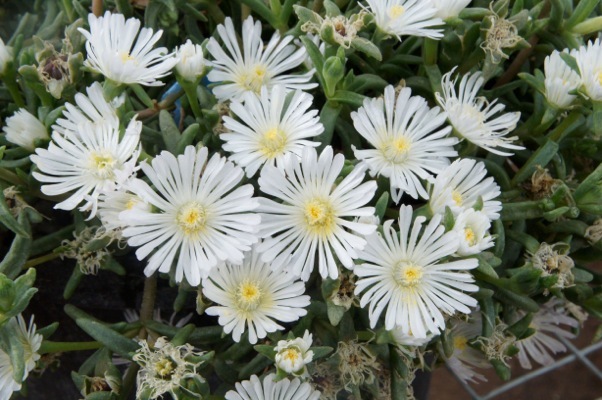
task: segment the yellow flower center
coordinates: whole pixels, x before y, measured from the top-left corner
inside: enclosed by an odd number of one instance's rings
[[[179,211],[176,218],[178,224],[185,234],[190,235],[195,235],[202,231],[206,228],[208,215],[207,211],[203,206],[196,202],[190,202],[182,207]]]
[[[241,75],[238,83],[246,89],[252,91],[256,93],[260,93],[261,89],[268,77],[267,74],[267,68],[263,65],[257,65],[251,68]]]
[[[456,204],[458,206],[462,206],[463,202],[463,198],[461,194],[461,193],[456,190],[453,190],[451,196],[453,200]]]
[[[453,342],[454,348],[458,349],[462,351],[466,349],[468,340],[466,337],[462,336],[455,336],[453,340]]]
[[[287,361],[288,361],[294,364],[301,358],[301,354],[299,350],[295,348],[287,348],[283,353],[282,358]]]
[[[125,63],[131,61],[132,61],[136,62],[136,58],[132,57],[128,52],[119,52],[119,56],[122,62]]]
[[[131,210],[135,207],[138,202],[139,201],[135,198],[131,198],[126,202],[125,207],[127,210]]]
[[[164,358],[155,363],[154,367],[156,373],[158,377],[165,379],[170,378],[174,372],[175,366],[172,360]]]
[[[385,159],[391,162],[396,163],[400,163],[406,160],[408,156],[411,146],[410,140],[403,136],[398,138],[393,139],[385,143],[381,150]]]
[[[329,201],[319,199],[315,199],[306,203],[304,209],[304,217],[308,228],[312,233],[322,235],[327,235],[331,233],[335,225],[335,214]]]
[[[93,175],[100,179],[108,179],[114,177],[114,167],[116,166],[117,162],[110,152],[105,151],[101,152],[93,152],[90,156],[90,167]]]
[[[239,286],[236,292],[236,299],[237,305],[241,308],[246,311],[252,311],[258,308],[261,302],[262,298],[262,292],[260,288],[256,282],[245,280]]]
[[[602,84],[602,71],[597,74],[598,82],[601,86]]]
[[[474,246],[476,242],[476,236],[472,228],[465,228],[464,231],[465,240],[468,244],[470,246]]]
[[[259,143],[261,152],[268,158],[272,159],[284,153],[285,146],[287,145],[288,139],[287,135],[280,129],[276,128],[272,128],[263,134],[261,138]]]
[[[422,267],[409,263],[405,261],[400,261],[397,265],[395,269],[395,280],[400,286],[405,287],[414,287],[419,284],[422,278],[423,274]]]
[[[390,18],[395,19],[399,18],[400,17],[405,13],[405,9],[403,6],[399,5],[393,5],[389,10],[389,14]]]

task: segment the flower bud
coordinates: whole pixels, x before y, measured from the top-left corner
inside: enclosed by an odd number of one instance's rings
[[[2,39],[0,37],[0,76],[4,75],[4,74],[6,70],[7,64],[13,60],[12,49],[11,47],[5,45]]]
[[[49,137],[45,127],[37,118],[24,109],[20,109],[11,117],[6,119],[3,131],[6,135],[8,141],[31,151],[35,150],[35,141],[38,139],[49,139]]]
[[[204,74],[205,66],[205,60],[203,54],[202,46],[193,44],[190,40],[188,40],[176,50],[176,56],[179,60],[175,67],[178,74],[185,80],[193,82],[195,81]]]
[[[312,343],[312,335],[306,330],[303,338],[296,338],[292,340],[281,340],[274,349],[277,353],[275,357],[276,367],[280,370],[289,374],[293,374],[297,376],[303,375],[306,371],[305,366],[313,360],[313,351],[309,350]]]

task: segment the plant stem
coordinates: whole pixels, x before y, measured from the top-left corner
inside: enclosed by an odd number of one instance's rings
[[[25,107],[25,103],[23,98],[20,92],[18,85],[16,81],[13,77],[8,76],[4,81],[7,88],[16,105],[22,108]]]
[[[156,273],[146,278],[144,285],[142,303],[140,313],[140,320],[143,324],[147,321],[152,320],[156,296],[157,282],[157,277]],[[140,331],[138,336],[141,338],[145,338],[146,334],[146,330],[144,326]]]
[[[425,38],[423,46],[423,57],[425,65],[434,65],[437,63],[438,49],[438,41],[429,38]]]
[[[83,342],[57,342],[44,340],[38,352],[41,354],[63,352],[74,351],[93,350],[101,348],[103,345],[99,342],[95,341]]]
[[[55,259],[59,257],[61,255],[58,253],[49,253],[45,255],[35,258],[29,260],[23,265],[22,269],[25,270]]]
[[[15,185],[25,185],[26,183],[14,173],[4,168],[0,168],[0,179]]]

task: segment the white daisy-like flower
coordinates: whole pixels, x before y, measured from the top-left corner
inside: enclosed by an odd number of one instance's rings
[[[4,74],[7,66],[9,62],[13,61],[13,52],[11,47],[5,45],[4,41],[0,38],[0,76]]]
[[[363,238],[347,230],[353,231],[361,235],[370,234],[377,228],[374,224],[354,222],[355,217],[370,216],[374,214],[374,207],[364,207],[373,197],[377,186],[375,181],[362,182],[365,176],[365,167],[357,165],[338,185],[334,185],[343,168],[345,161],[343,154],[333,155],[333,149],[328,145],[318,158],[316,149],[307,147],[303,150],[301,161],[296,157],[288,157],[282,170],[270,165],[265,166],[258,181],[263,192],[282,201],[282,203],[267,199],[261,199],[258,211],[262,213],[261,237],[266,238],[258,247],[264,261],[271,263],[274,269],[286,269],[307,282],[316,262],[321,276],[336,279],[338,275],[338,268],[335,258],[348,269],[353,268],[353,259],[358,258],[358,250],[362,249],[367,241]]]
[[[515,112],[500,114],[505,108],[504,104],[497,103],[497,100],[490,102],[484,97],[477,95],[484,83],[482,73],[478,72],[462,76],[458,92],[456,89],[457,77],[452,80],[451,76],[455,68],[443,76],[441,84],[443,93],[436,92],[435,94],[438,102],[447,113],[449,121],[453,127],[456,134],[476,145],[498,155],[508,156],[513,154],[496,149],[503,148],[517,150],[524,149],[524,147],[512,144],[518,137],[506,137],[509,133],[515,129],[520,117],[520,112]]]
[[[288,374],[293,374],[297,376],[307,375],[306,365],[312,361],[314,353],[310,350],[313,340],[313,335],[306,330],[303,337],[298,337],[291,340],[282,340],[278,341],[277,345],[273,350],[276,351],[275,360],[276,367]]]
[[[98,215],[103,225],[107,231],[115,231],[126,227],[126,225],[119,217],[122,212],[128,210],[139,210],[143,212],[152,212],[152,206],[145,200],[133,193],[129,192],[126,188],[128,184],[127,181],[123,186],[117,190],[100,195],[98,206]]]
[[[437,336],[431,332],[427,333],[425,337],[415,337],[412,333],[404,332],[402,328],[395,328],[390,331],[393,339],[395,343],[399,346],[403,346],[418,347],[423,346],[429,343],[433,337]]]
[[[30,151],[35,151],[35,141],[41,139],[50,139],[45,126],[33,115],[23,108],[21,108],[10,117],[5,120],[5,126],[3,127],[3,131],[6,136],[6,140]]]
[[[65,110],[63,114],[64,118],[59,118],[53,126],[53,130],[63,135],[74,135],[79,136],[81,129],[88,124],[101,125],[107,125],[115,129],[119,129],[119,118],[117,114],[115,105],[106,101],[101,84],[95,81],[92,85],[86,88],[87,95],[78,92],[75,96],[75,105],[69,103],[65,103]]]
[[[366,237],[368,243],[359,256],[365,263],[355,266],[354,274],[358,276],[355,292],[358,297],[361,293],[360,308],[369,304],[370,327],[374,328],[386,307],[385,327],[388,331],[399,327],[403,333],[418,338],[426,338],[428,333],[437,333],[446,327],[443,313],[450,315],[456,312],[471,313],[470,307],[477,306],[477,301],[463,292],[474,292],[478,290],[470,273],[463,272],[477,267],[478,263],[476,259],[468,259],[445,262],[441,262],[442,258],[450,256],[456,252],[459,244],[457,235],[453,232],[445,232],[445,228],[440,224],[441,216],[435,215],[424,229],[425,216],[418,216],[412,225],[412,207],[403,205],[400,209],[399,224],[399,233],[392,226],[393,220],[386,221],[383,226],[383,235],[377,232]]]
[[[458,249],[455,255],[462,256],[468,256],[480,253],[486,249],[491,248],[495,244],[489,232],[491,225],[489,217],[483,212],[468,208],[460,213],[455,220],[453,231],[456,232],[460,240]]]
[[[215,38],[210,38],[207,48],[214,60],[210,64],[214,67],[207,76],[210,81],[220,84],[213,88],[213,92],[220,102],[228,100],[242,100],[243,93],[248,92],[260,93],[261,87],[265,86],[269,88],[279,84],[290,90],[298,89],[303,90],[314,88],[317,84],[309,82],[315,72],[313,69],[306,73],[298,75],[284,75],[284,73],[301,65],[307,57],[305,47],[299,48],[293,44],[293,36],[286,36],[282,39],[279,33],[275,32],[266,46],[261,39],[262,26],[260,21],[255,22],[250,15],[243,23],[242,30],[242,53],[231,18],[227,17],[223,25],[218,25],[217,30],[228,52],[223,50]]]
[[[491,368],[491,365],[483,353],[469,346],[468,342],[480,336],[482,332],[482,324],[481,315],[478,311],[473,313],[467,322],[462,321],[455,323],[452,327],[451,331],[453,338],[453,345],[454,349],[452,354],[449,358],[445,359],[447,365],[459,379],[466,382],[488,381],[483,375],[475,371],[475,369],[482,369]]]
[[[585,93],[594,101],[602,101],[602,44],[599,38],[594,41],[595,42],[589,41],[586,46],[582,46],[578,49],[571,51],[571,55],[576,59],[581,75],[582,87]]]
[[[175,346],[171,343],[167,341],[165,337],[161,337],[156,340],[152,349],[146,340],[140,340],[141,347],[134,353],[133,360],[141,366],[137,376],[137,387],[136,398],[141,398],[142,393],[148,395],[150,399],[162,398],[165,393],[171,393],[174,399],[178,397],[173,392],[182,387],[182,380],[189,378],[199,377],[197,369],[204,361],[198,361],[198,357],[203,355],[205,352],[196,352],[191,344],[186,344],[179,346]],[[201,377],[201,381],[205,380]]]
[[[444,20],[455,17],[458,17],[461,11],[465,9],[472,0],[430,0],[432,4],[437,10],[435,17],[440,18]]]
[[[36,333],[36,326],[33,322],[33,316],[30,318],[29,327],[20,313],[18,316],[12,318],[0,328],[1,334],[8,335],[17,338],[23,349],[23,355],[24,367],[23,376],[19,379],[15,379],[14,369],[9,354],[10,348],[4,346],[0,347],[0,399],[4,400],[8,400],[14,392],[21,389],[22,384],[28,376],[30,371],[34,369],[37,361],[41,358],[38,352],[41,346],[43,338],[41,334]]]
[[[569,315],[559,299],[553,299],[542,306],[538,312],[533,317],[530,327],[536,330],[534,334],[526,338],[516,341],[515,346],[520,350],[518,357],[521,367],[527,369],[532,369],[531,359],[541,365],[548,365],[554,362],[554,360],[550,353],[555,354],[565,352],[566,348],[564,344],[555,337],[557,335],[567,339],[573,339],[576,335],[562,326],[563,325],[569,328],[578,328],[579,322]]]
[[[189,39],[175,51],[176,56],[179,60],[175,67],[179,75],[187,81],[194,82],[205,73],[206,63],[203,53],[203,50],[201,46],[197,44],[193,44]]]
[[[581,86],[581,77],[572,69],[565,62],[558,51],[554,51],[551,55],[547,56],[544,61],[545,80],[544,81],[546,98],[550,104],[560,109],[568,108],[575,100],[576,96],[569,93],[571,91],[577,89]]]
[[[428,199],[428,195],[420,179],[432,179],[431,174],[438,174],[450,164],[448,157],[455,157],[458,153],[452,148],[457,142],[457,138],[446,138],[451,131],[451,127],[442,127],[447,117],[438,107],[431,109],[424,98],[417,96],[411,96],[411,89],[403,87],[396,99],[395,89],[392,85],[385,87],[384,98],[366,99],[363,106],[351,114],[356,129],[375,149],[354,150],[355,156],[367,164],[372,176],[379,174],[390,179],[392,199],[397,203],[405,191],[414,198],[422,197]]]
[[[209,276],[203,279],[202,286],[204,295],[218,305],[210,307],[205,311],[208,315],[219,316],[218,321],[226,333],[231,333],[234,341],[239,342],[243,333],[248,330],[249,342],[254,344],[269,333],[285,328],[276,322],[288,323],[296,321],[308,313],[305,309],[310,303],[310,297],[304,294],[306,285],[285,271],[273,271],[268,264],[261,261],[255,247],[251,252],[246,253],[242,264],[225,263],[215,268]]]
[[[136,83],[147,86],[160,86],[164,84],[156,79],[169,75],[178,61],[165,47],[153,48],[162,36],[162,29],[155,33],[149,28],[140,28],[141,22],[136,18],[130,18],[126,20],[122,14],[111,14],[108,10],[103,16],[97,17],[90,13],[88,19],[90,31],[81,28],[77,28],[87,39],[86,46],[87,58],[84,62],[85,66],[118,84],[132,84]]]
[[[140,261],[151,254],[144,272],[148,277],[156,271],[168,273],[176,259],[175,279],[179,283],[184,277],[193,286],[197,286],[202,276],[207,275],[212,268],[224,261],[242,263],[244,254],[257,239],[255,232],[261,218],[252,212],[258,205],[257,200],[252,197],[254,188],[250,184],[237,187],[243,176],[243,170],[216,154],[208,160],[208,149],[204,147],[198,150],[189,145],[182,155],[175,156],[166,151],[154,158],[151,164],[142,163],[141,168],[154,188],[138,178],[128,184],[127,189],[154,207],[152,212],[138,208],[123,211],[119,217],[127,227],[121,233],[128,238],[128,245],[138,247],[136,255]]]
[[[319,400],[321,393],[313,388],[311,384],[307,382],[302,383],[299,377],[291,380],[285,378],[276,382],[276,374],[270,374],[261,381],[256,375],[252,375],[248,381],[244,381],[235,385],[236,391],[232,390],[226,393],[225,400]]]
[[[401,40],[399,37],[407,35],[412,36],[427,37],[435,39],[439,39],[443,37],[442,29],[435,28],[444,24],[441,18],[435,17],[438,11],[429,0],[366,0],[367,6],[361,6],[374,15],[375,21],[379,29],[388,34],[396,37]]]
[[[230,108],[233,114],[239,118],[240,122],[228,116],[224,116],[224,125],[228,132],[221,134],[220,138],[226,141],[222,148],[233,154],[228,158],[244,168],[248,177],[252,177],[263,164],[282,166],[285,156],[292,153],[300,158],[304,146],[318,146],[319,142],[312,142],[304,139],[313,137],[322,133],[324,128],[319,119],[317,110],[309,110],[313,102],[313,96],[299,90],[295,91],[291,99],[287,102],[286,90],[283,86],[277,85],[270,92],[266,87],[262,87],[260,96],[250,92],[243,94],[244,104],[235,100],[231,103]]]
[[[135,172],[137,160],[140,150],[139,140],[142,127],[142,123],[132,118],[121,138],[120,129],[106,124],[96,125],[89,123],[82,125],[78,136],[72,135],[64,136],[57,132],[53,133],[51,142],[48,149],[36,149],[36,155],[32,155],[31,159],[37,166],[40,172],[34,172],[33,176],[43,184],[41,190],[44,194],[52,196],[61,195],[76,191],[65,200],[55,205],[56,209],[72,210],[83,202],[79,211],[91,211],[91,218],[95,215],[99,194],[115,190]]]
[[[486,178],[487,173],[484,163],[469,159],[458,159],[436,177],[433,183],[430,195],[429,205],[431,210],[435,214],[444,214],[447,205],[456,217],[465,210],[475,207],[481,197],[483,205],[481,211],[487,215],[490,220],[498,219],[502,206],[501,202],[494,200],[501,193],[499,187],[491,176]]]

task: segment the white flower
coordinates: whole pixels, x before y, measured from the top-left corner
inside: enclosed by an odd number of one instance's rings
[[[438,174],[450,164],[448,157],[455,157],[458,153],[452,148],[457,142],[457,138],[445,138],[451,131],[451,127],[442,127],[448,117],[437,107],[432,110],[421,96],[411,96],[411,89],[403,88],[396,99],[394,87],[390,85],[385,88],[384,98],[366,99],[363,106],[356,112],[351,113],[355,128],[375,149],[359,150],[354,149],[354,153],[358,160],[362,160],[367,164],[372,176],[379,174],[389,178],[393,200],[397,203],[405,191],[414,198],[420,197],[429,198],[420,179],[432,179],[431,173]]]
[[[497,115],[505,109],[505,105],[497,103],[497,100],[490,102],[484,97],[477,97],[479,91],[484,84],[484,80],[481,72],[464,75],[461,79],[458,92],[456,92],[455,86],[457,82],[457,77],[452,81],[451,76],[455,68],[442,77],[442,87],[443,93],[435,93],[438,102],[446,112],[456,134],[476,145],[498,155],[508,156],[513,154],[496,149],[499,147],[518,150],[525,148],[511,143],[518,137],[506,137],[515,128],[520,118],[520,112],[514,112]]]
[[[152,212],[152,206],[142,198],[126,190],[127,181],[124,186],[114,191],[103,194],[99,197],[98,210],[98,215],[103,225],[107,231],[121,229],[127,226],[120,218],[121,212],[128,210],[138,210],[142,212]]]
[[[132,119],[121,138],[119,129],[105,124],[95,125],[89,123],[82,126],[78,136],[72,135],[64,136],[57,132],[53,133],[51,142],[48,149],[36,149],[36,155],[32,155],[31,159],[37,166],[41,173],[34,172],[33,176],[39,181],[43,183],[41,190],[44,194],[52,196],[60,195],[76,191],[65,200],[55,205],[56,209],[71,210],[86,201],[79,209],[83,211],[91,211],[91,217],[95,216],[99,194],[115,190],[134,173],[140,149],[139,141],[142,123]]]
[[[107,125],[115,129],[119,129],[119,118],[114,105],[106,101],[101,84],[95,81],[92,85],[86,88],[87,95],[78,92],[75,96],[75,100],[76,106],[65,102],[64,118],[57,119],[56,123],[53,127],[54,131],[66,136],[71,135],[79,136],[81,130],[88,124],[103,125]]]
[[[463,211],[475,206],[481,197],[483,203],[482,210],[490,220],[498,219],[502,206],[501,202],[493,200],[502,193],[492,177],[485,178],[487,174],[484,163],[469,159],[458,159],[436,177],[432,187],[429,205],[433,213],[443,215],[447,205],[456,217]]]
[[[249,342],[253,344],[257,342],[258,338],[264,338],[269,333],[284,329],[277,321],[289,323],[296,321],[307,313],[305,309],[310,303],[310,296],[304,295],[305,289],[304,283],[284,271],[273,271],[268,264],[261,261],[254,246],[253,251],[246,253],[241,265],[226,263],[216,267],[208,277],[202,280],[203,293],[206,297],[219,305],[210,307],[206,311],[207,315],[219,316],[218,323],[223,326],[226,333],[232,333],[234,341],[239,342],[244,331],[248,329],[249,335]]]
[[[366,0],[367,6],[363,7],[374,15],[376,25],[385,33],[395,36],[401,40],[400,36],[405,35],[434,38],[433,39],[443,38],[442,29],[433,28],[444,24],[440,18],[436,18],[437,10],[429,0]]]
[[[453,230],[459,236],[459,247],[456,253],[459,256],[468,256],[477,254],[494,245],[493,239],[489,234],[489,230],[491,226],[490,219],[485,213],[469,208],[460,213],[456,218]]]
[[[414,336],[411,332],[406,332],[401,328],[395,328],[390,331],[393,339],[397,345],[401,346],[405,346],[418,347],[423,346],[429,343],[433,337],[437,336],[431,332],[427,333],[425,337],[418,337]]]
[[[315,148],[304,148],[301,160],[296,157],[289,157],[282,170],[270,165],[265,166],[258,181],[263,192],[284,202],[280,203],[267,199],[261,199],[258,211],[262,213],[262,221],[260,234],[265,240],[258,248],[263,260],[271,263],[274,269],[285,269],[307,281],[316,263],[316,259],[321,276],[336,279],[338,272],[335,256],[346,268],[353,268],[353,259],[358,258],[357,251],[362,249],[366,243],[364,239],[346,230],[345,228],[361,234],[370,234],[376,229],[375,225],[353,222],[354,217],[369,216],[374,214],[374,207],[363,207],[374,195],[376,188],[376,181],[363,182],[365,175],[365,168],[359,164],[335,187],[335,183],[346,161],[341,153],[333,157],[333,149],[328,145],[319,157]]]
[[[190,344],[186,344],[179,346],[175,346],[171,343],[167,341],[165,337],[161,337],[156,340],[153,349],[150,349],[148,342],[144,340],[139,341],[141,346],[133,356],[133,360],[141,366],[137,376],[137,387],[136,398],[142,398],[141,395],[146,394],[152,399],[162,398],[163,394],[170,393],[176,398],[174,391],[180,388],[183,379],[200,377],[196,370],[204,361],[192,360],[197,357],[202,356],[205,352],[195,352]],[[205,379],[200,378],[202,382]]]
[[[164,84],[156,79],[169,75],[178,60],[163,47],[151,49],[159,40],[162,34],[162,29],[155,33],[149,28],[140,28],[140,20],[131,17],[126,21],[122,14],[111,14],[108,10],[103,16],[99,17],[89,14],[88,20],[90,27],[89,32],[81,28],[77,28],[87,39],[86,46],[87,58],[83,64],[92,70],[102,74],[107,78],[118,84],[132,84],[136,83],[148,86],[160,86]]]
[[[243,23],[242,32],[242,53],[240,48],[231,18],[227,17],[224,25],[218,25],[217,31],[227,49],[227,53],[222,49],[215,38],[210,38],[207,49],[214,59],[211,63],[213,68],[208,75],[208,80],[220,84],[213,88],[213,92],[220,102],[228,100],[242,100],[242,94],[246,92],[260,93],[261,87],[265,86],[269,88],[280,83],[289,90],[299,89],[303,90],[312,88],[318,85],[309,82],[315,71],[313,70],[301,75],[283,75],[283,73],[299,66],[306,58],[306,51],[304,47],[298,48],[292,42],[294,36],[286,36],[281,39],[280,34],[276,31],[266,46],[261,39],[262,26],[260,21],[254,22],[250,15]]]
[[[277,345],[274,349],[277,353],[275,357],[275,363],[278,369],[284,371],[288,374],[292,374],[299,376],[306,374],[306,365],[310,363],[313,359],[313,351],[309,350],[312,344],[313,339],[313,335],[306,330],[302,338],[296,338],[292,340],[282,340],[278,341]]]
[[[430,0],[432,4],[437,10],[435,17],[440,18],[444,20],[455,17],[458,17],[461,11],[465,9],[472,0]]]
[[[579,75],[567,65],[560,55],[560,52],[554,51],[551,55],[547,56],[544,61],[545,80],[544,81],[546,98],[550,104],[558,108],[563,109],[567,108],[575,101],[576,96],[568,93],[571,91],[579,88],[581,84],[581,79]]]
[[[532,366],[530,359],[541,365],[547,365],[553,363],[554,360],[550,354],[565,352],[566,348],[562,342],[555,338],[556,334],[566,339],[571,339],[575,337],[573,333],[562,328],[561,325],[565,325],[570,328],[578,328],[579,322],[570,316],[561,304],[561,300],[553,299],[542,306],[538,312],[533,317],[530,327],[535,330],[534,334],[521,340],[516,341],[515,346],[520,350],[518,357],[521,367],[531,370]]]
[[[248,381],[244,381],[235,385],[236,391],[231,390],[225,394],[225,400],[316,400],[320,399],[320,392],[312,388],[311,384],[306,382],[302,383],[298,377],[293,380],[285,379],[275,382],[276,374],[270,374],[264,378],[262,383],[256,375],[252,375]]]
[[[488,381],[483,375],[473,369],[477,369],[491,368],[491,365],[483,353],[468,345],[469,341],[481,335],[482,331],[482,320],[480,312],[477,311],[470,315],[470,320],[466,322],[462,321],[454,324],[451,330],[453,338],[453,344],[454,350],[451,356],[445,360],[446,364],[454,373],[458,378],[465,382]]]
[[[179,60],[175,67],[179,75],[187,81],[194,82],[204,74],[205,66],[205,60],[203,54],[203,50],[201,46],[197,44],[193,44],[189,39],[176,50],[176,56]]]
[[[7,64],[13,60],[13,54],[12,47],[8,46],[6,46],[4,42],[0,37],[0,76],[4,74],[6,70]]]
[[[471,275],[462,271],[473,269],[478,265],[477,259],[469,259],[445,262],[440,260],[453,254],[458,248],[458,239],[456,234],[452,232],[444,233],[445,228],[440,225],[441,217],[436,214],[421,233],[426,218],[419,216],[411,226],[412,210],[411,206],[402,206],[400,210],[399,225],[400,229],[399,233],[392,228],[393,220],[386,221],[383,226],[383,235],[377,232],[366,237],[368,244],[359,257],[366,262],[355,266],[354,273],[358,276],[355,292],[358,296],[362,292],[360,308],[370,304],[369,310],[370,327],[375,327],[382,312],[386,307],[385,322],[385,329],[401,328],[403,334],[410,334],[417,338],[426,338],[428,332],[436,333],[445,328],[445,322],[442,312],[451,315],[455,312],[470,313],[470,307],[476,307],[477,301],[461,291],[473,292],[478,290]]]
[[[220,138],[226,141],[222,148],[232,153],[229,159],[244,167],[248,177],[252,177],[264,163],[281,166],[286,155],[293,154],[300,158],[304,146],[318,146],[320,143],[303,140],[321,134],[324,129],[317,115],[317,110],[307,111],[314,101],[312,96],[299,90],[295,91],[289,102],[286,101],[286,91],[283,86],[277,85],[270,91],[265,87],[261,87],[261,97],[251,92],[243,94],[244,104],[234,100],[231,104],[230,109],[241,121],[225,116],[223,120],[228,132],[221,134]]]
[[[584,91],[593,101],[602,101],[602,44],[599,38],[593,42],[589,41],[586,46],[581,46],[579,49],[571,51],[571,55],[576,59],[580,72]]]
[[[49,136],[45,127],[39,120],[25,109],[22,108],[15,112],[13,116],[5,120],[5,125],[3,128],[7,141],[31,151],[35,151],[35,141],[41,139],[49,139]]]
[[[41,334],[36,333],[36,326],[33,322],[33,316],[32,316],[28,327],[22,315],[21,314],[12,318],[1,327],[0,331],[3,336],[12,337],[22,345],[24,366],[23,376],[15,380],[14,370],[9,353],[11,350],[8,343],[4,343],[0,348],[0,399],[4,400],[8,400],[14,392],[20,390],[30,371],[34,369],[36,363],[40,358],[38,351],[41,346],[43,338]]]
[[[136,179],[129,183],[127,189],[153,206],[153,213],[139,208],[124,211],[119,215],[126,227],[121,234],[127,238],[130,246],[140,247],[135,253],[140,261],[151,254],[144,274],[149,276],[156,271],[168,273],[176,259],[175,280],[179,283],[184,277],[194,287],[200,283],[201,275],[205,275],[220,262],[227,261],[238,263],[243,262],[243,254],[257,239],[254,233],[261,217],[251,212],[257,205],[257,201],[252,198],[253,188],[250,184],[237,187],[243,176],[243,170],[216,154],[208,160],[208,151],[206,147],[197,150],[192,146],[188,146],[182,155],[176,156],[166,151],[154,158],[151,165],[142,162],[141,169],[155,188],[152,188],[142,180]]]

